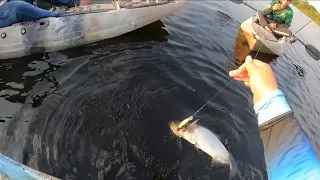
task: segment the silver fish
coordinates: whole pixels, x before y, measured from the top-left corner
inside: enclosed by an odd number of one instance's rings
[[[178,121],[170,122],[170,128],[171,130],[176,136],[181,137],[193,144],[199,149],[200,149],[212,157],[212,162],[215,163],[215,162],[229,165],[230,169],[230,178],[234,176],[235,175],[237,171],[237,167],[233,158],[226,148],[221,142],[216,135],[206,128],[202,126],[197,124],[198,120],[195,121],[189,125],[183,126],[182,128],[178,128],[181,122]]]

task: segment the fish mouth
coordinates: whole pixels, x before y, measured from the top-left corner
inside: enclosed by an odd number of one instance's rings
[[[181,137],[182,137],[182,132],[183,134],[182,129],[184,128],[180,129],[178,127],[180,123],[179,121],[173,121],[171,122],[170,123],[170,128],[171,130],[176,136]]]

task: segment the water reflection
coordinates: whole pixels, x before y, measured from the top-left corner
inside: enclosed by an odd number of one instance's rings
[[[168,40],[168,33],[164,28],[164,24],[159,20],[149,25],[118,37],[80,47],[49,53],[32,55],[27,57],[4,60],[1,61],[0,68],[1,75],[0,80],[0,132],[5,132],[8,127],[14,131],[19,130],[18,126],[25,130],[24,123],[28,122],[33,117],[27,117],[23,118],[24,114],[23,113],[19,115],[20,110],[25,109],[38,107],[46,97],[52,94],[60,96],[59,87],[64,80],[68,78],[68,74],[58,73],[52,73],[63,67],[65,72],[72,72],[78,67],[77,63],[69,63],[73,65],[68,65],[69,61],[75,61],[82,62],[82,59],[87,59],[86,56],[91,57],[94,50],[102,52],[105,47],[117,44],[122,44],[129,49],[127,44],[139,42],[163,42]],[[0,134],[1,141],[0,152],[5,154],[6,150],[11,148],[11,143],[2,139],[4,134]],[[136,49],[138,48],[142,49],[151,47],[141,45],[141,46],[132,45],[131,47]],[[109,48],[108,50],[111,54],[114,53],[121,52],[121,50]],[[25,120],[23,122],[19,121],[23,119]],[[14,133],[9,135],[9,136],[13,136]],[[79,54],[81,55],[79,60]]]
[[[234,47],[234,59],[235,59],[232,63],[233,68],[237,68],[243,64],[245,60],[245,58],[249,55],[253,57],[254,58],[255,57],[259,60],[268,63],[272,63],[270,62],[276,61],[276,59],[278,56],[270,54],[263,53],[261,52],[251,51],[246,38],[245,37],[243,30],[240,28],[239,27],[238,32],[235,40]]]
[[[27,95],[34,85],[36,83],[46,78],[50,81],[52,81],[52,77],[47,77],[47,74],[58,69],[62,65],[69,59],[76,57],[81,53],[84,55],[91,54],[93,49],[100,49],[108,45],[115,44],[124,44],[132,42],[138,42],[151,41],[162,42],[168,40],[168,32],[164,29],[164,25],[160,20],[144,27],[123,35],[119,37],[110,39],[80,47],[64,50],[57,52],[33,55],[21,58],[3,60],[0,66],[1,77],[0,78],[0,97],[1,97],[11,102],[15,102],[24,103]],[[111,54],[113,51],[109,49]]]

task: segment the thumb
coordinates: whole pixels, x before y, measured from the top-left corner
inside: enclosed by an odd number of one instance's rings
[[[245,60],[246,68],[249,75],[250,77],[251,74],[257,67],[253,60],[251,56],[247,56]]]
[[[249,55],[248,55],[245,60],[245,64],[246,63],[252,62],[252,57]]]

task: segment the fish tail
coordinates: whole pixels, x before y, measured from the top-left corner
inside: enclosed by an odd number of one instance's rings
[[[229,163],[230,168],[229,175],[230,179],[237,174],[237,172],[238,168],[236,163],[234,159],[231,157],[230,158],[230,165]]]

